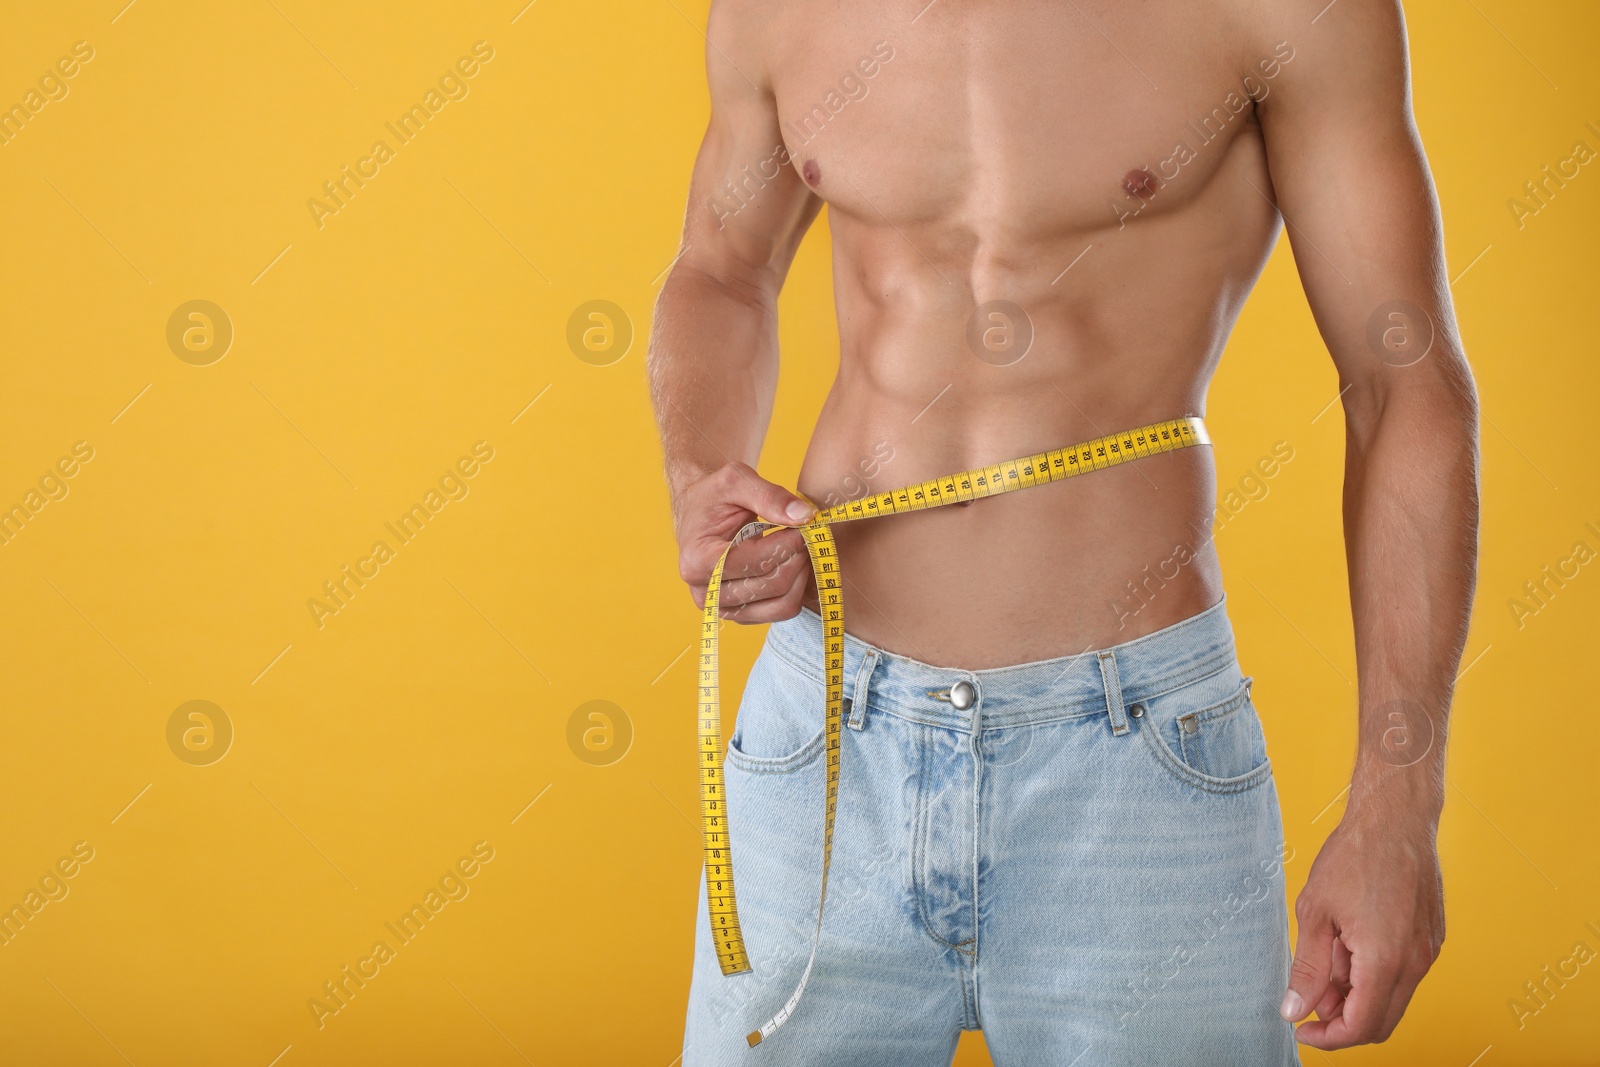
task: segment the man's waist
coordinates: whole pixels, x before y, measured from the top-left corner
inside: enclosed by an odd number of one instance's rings
[[[849,633],[845,634],[843,673],[845,698],[851,698],[864,667],[871,672],[870,699],[878,710],[957,729],[971,720],[968,711],[946,697],[958,682],[966,681],[981,700],[983,727],[1005,728],[1105,713],[1105,673],[1114,669],[1124,700],[1130,703],[1154,697],[1236,665],[1236,652],[1225,598],[1202,611],[1143,636],[1097,650],[995,668],[972,670],[934,665],[878,647]],[[821,687],[823,683],[823,635],[820,617],[808,607],[792,618],[771,625],[764,650]]]

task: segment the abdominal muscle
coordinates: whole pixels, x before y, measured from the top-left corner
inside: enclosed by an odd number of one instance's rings
[[[1142,288],[1100,284],[1077,295],[985,280],[958,294],[926,267],[909,263],[882,234],[835,219],[836,292],[841,324],[841,370],[818,421],[797,486],[820,507],[1186,415],[1203,415],[1206,386],[1242,293],[1218,293],[1218,282],[1180,277],[1192,268],[1168,267]],[[1200,446],[1140,459],[1097,472],[966,504],[833,525],[843,577],[846,631],[875,646],[934,665],[977,670],[1059,657],[1117,645],[1183,620],[1219,602],[1223,592],[1211,536],[1216,481],[1211,448]],[[1019,295],[1034,337],[1024,357],[1006,364],[1016,350],[980,358],[967,340],[968,319],[997,290]],[[1162,315],[1140,313],[1137,304],[1162,305],[1161,290],[1175,287]],[[813,585],[804,602],[818,608]]]
[[[877,647],[932,664],[976,670],[1063,656],[1119,644],[1196,614],[1221,599],[1221,575],[1210,537],[1215,481],[1209,448],[1203,446],[1141,459],[1106,470],[977,502],[832,526],[844,579],[846,631]],[[915,409],[865,393],[837,396],[817,428],[799,490],[816,504],[880,491],[985,464],[1028,455],[1185,413],[1093,402],[1099,412],[1123,409],[1127,414],[1089,419],[1072,412],[1051,411],[1048,398],[972,401],[951,390],[912,426],[905,427]],[[835,486],[853,483],[862,490],[845,496]],[[814,587],[806,591],[806,606],[818,609]]]

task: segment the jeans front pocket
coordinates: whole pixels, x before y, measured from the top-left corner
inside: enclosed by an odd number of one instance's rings
[[[1246,678],[1238,691],[1228,699],[1215,705],[1178,716],[1175,723],[1180,755],[1184,763],[1203,775],[1218,779],[1230,779],[1246,774],[1266,760],[1263,734],[1249,698],[1249,692],[1253,679]]]
[[[807,765],[823,751],[825,708],[823,683],[813,679],[777,655],[770,646],[764,647],[752,667],[743,692],[734,729],[726,753],[726,763],[743,771],[772,774],[791,773]]]
[[[1149,699],[1138,701],[1130,709],[1152,754],[1167,771],[1194,788],[1216,793],[1239,792],[1263,783],[1271,774],[1262,727],[1249,693],[1253,679],[1234,674],[1236,681],[1216,675]],[[1219,683],[1228,690],[1219,700]]]

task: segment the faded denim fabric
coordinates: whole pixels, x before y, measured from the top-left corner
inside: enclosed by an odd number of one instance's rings
[[[772,626],[744,690],[725,762],[736,889],[752,974],[721,976],[710,940],[703,873],[682,1065],[948,1065],[961,1030],[981,1028],[998,1067],[1151,1067],[1155,1065],[1298,1066],[1292,1027],[1277,1015],[1290,963],[1281,818],[1265,741],[1222,602],[1187,620],[1107,650],[991,670],[944,669],[885,652],[846,635],[839,803],[830,886],[816,966],[795,1016],[755,1049],[744,1038],[784,1005],[807,959],[817,908],[824,798],[822,632],[811,611]],[[964,711],[948,695],[964,679],[977,697]]]

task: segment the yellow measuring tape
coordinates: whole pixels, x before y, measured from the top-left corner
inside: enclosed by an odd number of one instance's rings
[[[810,956],[796,988],[781,1010],[746,1039],[752,1047],[771,1035],[792,1016],[802,996],[817,954],[827,887],[837,800],[843,685],[844,636],[842,578],[830,524],[920,510],[987,497],[1065,479],[1151,455],[1210,443],[1204,424],[1198,416],[1184,416],[1045,453],[967,471],[859,499],[819,511],[809,523],[799,526],[815,575],[824,638],[826,775],[822,873],[817,918]],[[737,911],[723,767],[718,672],[719,593],[727,551],[745,539],[792,526],[758,520],[743,527],[724,551],[710,577],[705,598],[700,641],[698,713],[701,807],[709,917],[721,971],[725,976],[750,971]]]

